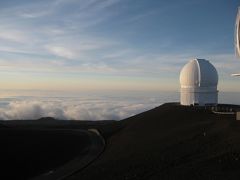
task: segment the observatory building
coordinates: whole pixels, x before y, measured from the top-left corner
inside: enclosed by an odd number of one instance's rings
[[[217,88],[218,80],[218,75],[217,71],[213,65],[208,61],[203,59],[193,59],[186,64],[181,71],[180,76],[181,94],[180,101],[181,105],[187,105],[185,106],[194,105],[204,106],[207,105],[216,105],[218,101],[218,92]]]

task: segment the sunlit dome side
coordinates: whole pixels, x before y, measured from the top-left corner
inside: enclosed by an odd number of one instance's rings
[[[208,61],[203,59],[196,59],[189,61],[182,69],[180,74],[181,96],[181,104],[184,105],[193,105],[197,104],[200,105],[213,104],[217,104],[218,98],[217,83],[218,85],[218,75],[217,71],[213,65]]]
[[[239,6],[238,11],[236,21],[235,38],[235,44],[236,54],[239,58],[240,56],[240,8]]]
[[[206,60],[202,59],[195,59],[188,62],[183,68],[180,74],[180,83],[182,87],[202,87],[217,86],[218,82],[218,75],[216,70],[214,66]]]

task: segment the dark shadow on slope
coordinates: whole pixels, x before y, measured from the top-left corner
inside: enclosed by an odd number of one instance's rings
[[[71,131],[63,130],[39,130],[13,129],[10,128],[6,129],[0,129],[0,138],[1,146],[0,150],[1,158],[0,162],[1,168],[0,179],[8,180],[16,179],[20,180],[23,179],[23,180],[40,174],[45,173],[58,167],[72,159],[76,156],[84,155],[88,152],[89,140],[85,134],[77,133]]]

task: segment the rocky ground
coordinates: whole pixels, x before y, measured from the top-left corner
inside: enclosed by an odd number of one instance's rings
[[[79,179],[84,180],[101,179],[108,180],[141,179],[139,180],[176,179],[240,179],[240,121],[235,121],[235,115],[212,114],[211,110],[189,107],[180,106],[177,104],[169,103],[148,111],[118,122],[113,121],[105,122],[87,122],[77,126],[77,122],[70,122],[62,121],[57,126],[55,121],[39,121],[37,126],[29,122],[28,128],[47,128],[51,129],[58,128],[90,128],[92,127],[100,129],[106,141],[106,145],[105,150],[98,159],[82,170],[67,178],[69,180],[75,180]],[[1,123],[10,128],[16,129],[17,127],[24,126],[24,123],[20,124],[13,121],[12,123]],[[38,141],[30,141],[29,148],[32,142],[36,146],[48,146],[41,144],[42,142],[39,138]],[[11,154],[15,153],[14,157],[24,153],[22,148],[21,153],[4,151],[7,156]],[[54,143],[66,143],[67,139],[61,138]],[[9,137],[5,135],[1,135],[1,141],[6,142]],[[47,138],[50,134],[41,133],[37,136]],[[50,152],[46,151],[38,151],[42,156]],[[62,148],[56,148],[51,150],[52,146],[47,149],[52,152]],[[67,147],[73,146],[74,143],[63,145]],[[19,163],[17,160],[11,159],[12,163]],[[73,142],[78,137],[71,137]],[[63,153],[64,154],[70,152],[70,150]],[[78,150],[83,149],[82,145]],[[13,173],[16,169],[12,168]],[[18,142],[17,139],[12,142]],[[12,147],[10,144],[8,148]]]

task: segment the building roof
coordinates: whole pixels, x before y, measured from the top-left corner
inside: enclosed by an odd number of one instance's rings
[[[208,61],[204,59],[192,59],[194,60],[190,60],[182,69],[180,75],[180,83],[182,88],[187,88],[212,87],[216,87],[218,83],[218,75],[217,71],[213,65]]]

